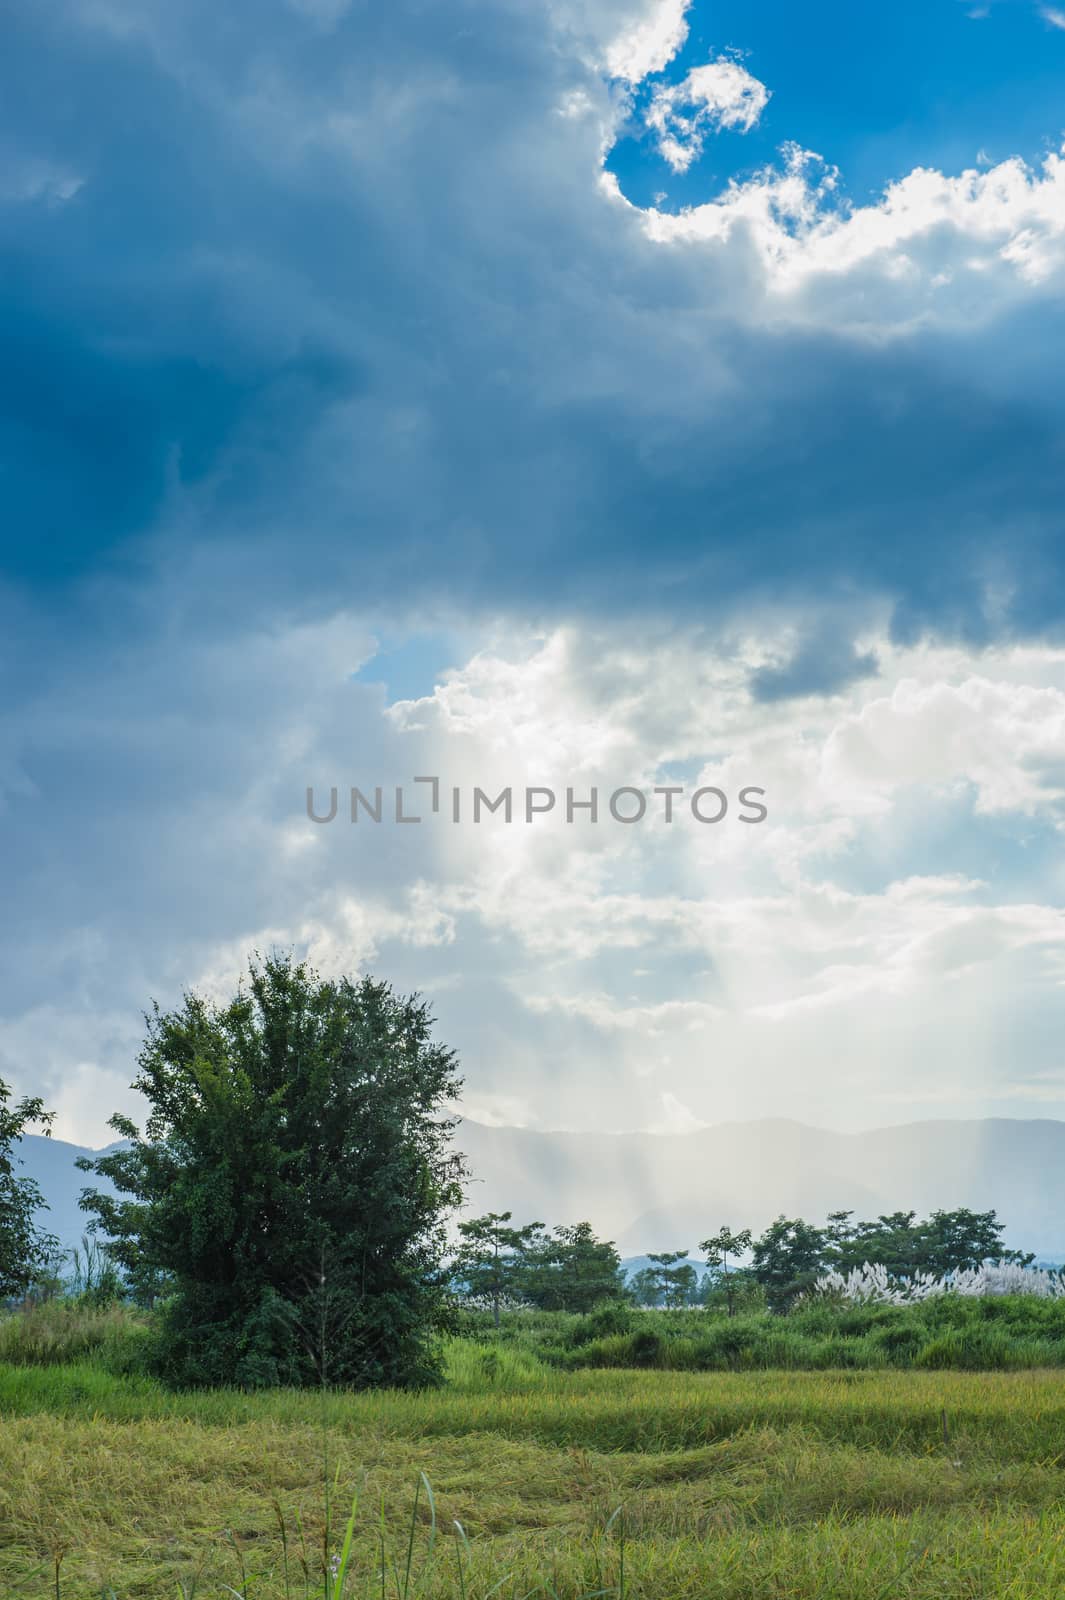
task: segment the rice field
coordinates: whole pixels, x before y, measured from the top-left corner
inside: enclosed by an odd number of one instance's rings
[[[523,1352],[457,1340],[449,1350],[450,1385],[426,1393],[168,1393],[149,1379],[89,1365],[0,1366],[0,1594],[39,1597],[245,1596],[252,1600],[335,1595],[349,1512],[356,1505],[342,1590],[349,1600],[610,1596],[668,1600],[805,1600],[809,1597],[1058,1600],[1065,1591],[1065,1379],[1056,1371],[986,1373],[882,1371],[706,1373],[548,1369]]]

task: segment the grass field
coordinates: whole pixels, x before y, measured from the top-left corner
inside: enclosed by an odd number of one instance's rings
[[[85,1364],[0,1367],[0,1594],[42,1596],[59,1596],[154,1596],[246,1594],[249,1600],[322,1593],[324,1480],[336,1483],[330,1553],[339,1549],[352,1500],[359,1495],[348,1597],[641,1596],[656,1600],[935,1597],[1061,1599],[1065,1585],[1065,1376],[1049,1371],[980,1373],[886,1371],[706,1373],[549,1370],[521,1351],[458,1340],[449,1349],[450,1386],[424,1394],[168,1393],[146,1378]]]

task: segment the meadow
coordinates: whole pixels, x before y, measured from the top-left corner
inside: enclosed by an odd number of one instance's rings
[[[625,1596],[655,1600],[805,1600],[809,1597],[1012,1597],[1036,1600],[1065,1593],[1065,1376],[1055,1370],[977,1371],[898,1367],[705,1371],[570,1366],[544,1356],[592,1330],[570,1327],[566,1344],[547,1319],[508,1319],[499,1336],[483,1328],[448,1345],[446,1386],[424,1392],[167,1391],[141,1369],[151,1329],[121,1308],[65,1313],[0,1321],[0,1593],[33,1597],[239,1596],[267,1600],[337,1593],[335,1571],[355,1502],[343,1591],[349,1600]]]

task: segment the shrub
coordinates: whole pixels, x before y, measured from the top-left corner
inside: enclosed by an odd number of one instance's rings
[[[632,1335],[627,1342],[633,1365],[639,1367],[654,1367],[662,1364],[666,1348],[666,1342],[661,1334],[651,1329],[641,1329]]]
[[[578,1347],[594,1340],[631,1332],[634,1324],[635,1314],[632,1308],[623,1301],[606,1302],[594,1311],[575,1320],[567,1335],[570,1346]]]
[[[979,1328],[949,1329],[928,1343],[917,1354],[914,1364],[920,1368],[938,1370],[954,1369],[969,1370],[999,1370],[1026,1364],[1022,1347],[1013,1346],[1006,1337],[993,1331]]]

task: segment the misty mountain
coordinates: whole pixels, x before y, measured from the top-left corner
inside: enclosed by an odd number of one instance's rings
[[[723,1124],[683,1135],[558,1133],[462,1122],[455,1137],[471,1168],[468,1213],[510,1210],[519,1223],[538,1220],[548,1225],[586,1219],[629,1257],[655,1250],[689,1248],[695,1256],[698,1241],[724,1224],[760,1230],[781,1212],[819,1222],[832,1209],[850,1209],[869,1219],[885,1211],[912,1209],[923,1215],[936,1208],[995,1209],[1006,1226],[1007,1243],[1052,1260],[1065,1256],[1065,1122],[1048,1120],[928,1121],[846,1135],[783,1120]],[[97,1181],[74,1168],[77,1156],[96,1153],[58,1140],[28,1135],[22,1142],[23,1173],[36,1177],[51,1208],[40,1220],[69,1247],[80,1239],[86,1219],[76,1206],[79,1192]]]
[[[26,1135],[13,1146],[13,1154],[16,1160],[15,1176],[35,1178],[48,1208],[37,1213],[37,1224],[45,1231],[58,1237],[63,1248],[68,1250],[80,1243],[91,1218],[78,1207],[78,1197],[85,1188],[97,1188],[104,1192],[113,1193],[110,1183],[77,1169],[75,1162],[82,1157],[96,1157],[102,1151],[38,1135]]]
[[[1010,1245],[1057,1259],[1065,1246],[1065,1122],[989,1119],[968,1121],[929,1121],[844,1135],[781,1119],[727,1124],[678,1135],[549,1133],[463,1122],[456,1137],[471,1166],[470,1208],[477,1211],[510,1209],[519,1222],[535,1219],[550,1223],[586,1218],[628,1255],[668,1249],[690,1248],[724,1224],[761,1230],[780,1213],[820,1222],[831,1209],[853,1209],[861,1218],[906,1208],[925,1214],[936,1208],[996,1209]]]

